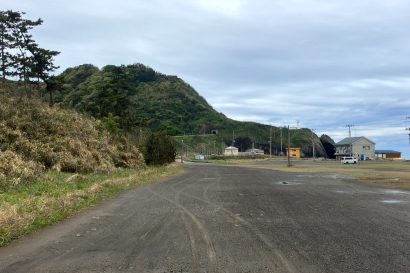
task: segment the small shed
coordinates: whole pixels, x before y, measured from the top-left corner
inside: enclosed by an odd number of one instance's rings
[[[392,150],[375,150],[375,154],[377,159],[400,159],[401,157],[401,152]]]
[[[196,154],[195,157],[196,160],[204,160],[205,159],[204,155],[200,154]]]
[[[294,158],[300,158],[301,156],[301,148],[290,148],[290,152],[289,157]],[[288,150],[288,148],[285,149]]]
[[[225,147],[224,155],[231,156],[238,156],[239,154],[239,149],[235,147],[231,146],[230,146],[226,148]]]

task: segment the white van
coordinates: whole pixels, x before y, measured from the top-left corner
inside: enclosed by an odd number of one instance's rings
[[[346,164],[354,164],[358,163],[358,160],[354,157],[342,157],[341,162],[341,163]]]

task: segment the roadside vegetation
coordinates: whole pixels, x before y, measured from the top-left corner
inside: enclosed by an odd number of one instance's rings
[[[107,128],[111,124],[106,121],[100,121],[56,105],[51,107],[35,95],[35,87],[22,86],[15,83],[4,84],[0,89],[0,246],[7,245],[14,239],[65,218],[80,210],[117,193],[178,172],[181,168],[173,165],[163,166],[175,160],[175,151],[168,138],[162,135],[152,135],[163,144],[156,147],[155,154],[161,154],[162,150],[170,151],[158,159],[152,157],[147,167],[143,155],[135,143],[125,135],[111,133]],[[168,142],[161,142],[162,138],[166,138]]]
[[[144,160],[142,154],[127,138],[114,136],[104,129],[100,121],[85,116],[71,110],[67,110],[56,107],[51,107],[35,98],[30,98],[19,90],[12,88],[8,93],[3,87],[0,91],[0,187],[4,189],[18,185],[34,178],[48,170],[55,170],[65,172],[109,172],[119,167],[126,168],[137,168],[144,165]]]
[[[37,230],[48,225],[55,223],[72,215],[82,209],[95,204],[102,200],[109,198],[121,191],[137,187],[177,173],[183,168],[179,165],[171,164],[173,165],[144,167],[139,169],[120,169],[108,174],[101,173],[73,174],[54,171],[50,171],[37,178],[29,183],[11,188],[6,191],[0,191],[0,247],[8,244],[14,239]]]
[[[58,95],[66,94],[74,86],[86,78],[87,73],[92,74],[99,69],[92,67],[79,75],[63,78],[50,75],[58,66],[54,65],[54,58],[59,52],[41,48],[32,35],[32,30],[43,23],[42,19],[33,20],[27,19],[23,11],[0,11],[0,247],[9,244],[13,239],[63,219],[86,207],[117,193],[178,172],[180,167],[173,165],[165,165],[175,161],[175,148],[170,138],[166,134],[152,132],[150,128],[138,127],[125,115],[118,115],[117,111],[129,109],[124,104],[130,94],[122,91],[128,88],[125,81],[118,82],[120,75],[115,67],[107,67],[106,71],[113,79],[97,77],[92,83],[104,89],[93,107],[101,109],[103,114],[97,116],[89,107],[82,109],[60,102]],[[141,66],[134,66],[132,78],[137,81],[149,81],[151,71]],[[81,89],[86,97],[93,96],[94,89]],[[150,112],[145,114],[152,118],[154,113]]]

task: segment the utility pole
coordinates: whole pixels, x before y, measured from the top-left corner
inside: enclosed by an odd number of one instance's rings
[[[183,163],[183,159],[184,149],[184,141],[182,138],[181,142],[182,140],[182,144],[181,157],[181,163]]]
[[[356,125],[349,124],[345,126],[348,127],[349,131],[349,139],[351,136],[351,127],[354,127]]]
[[[283,154],[283,138],[282,131],[282,127],[280,127],[280,156],[284,155]]]
[[[272,127],[270,124],[270,136],[269,140],[270,148],[270,159],[272,156]]]
[[[316,157],[315,154],[315,146],[314,135],[314,131],[316,131],[316,129],[311,129],[312,133],[312,158],[314,159]]]
[[[408,135],[409,137],[409,143],[410,145],[410,127],[407,127],[409,122],[410,122],[410,116],[407,116],[406,119],[406,128],[404,128],[408,131],[409,131]]]
[[[288,148],[287,155],[288,163],[288,167],[291,167],[290,156],[290,128],[288,124]]]

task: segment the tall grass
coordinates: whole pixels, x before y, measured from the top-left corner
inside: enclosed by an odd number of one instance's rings
[[[13,187],[25,181],[33,181],[39,174],[49,170],[54,170],[66,172],[113,172],[117,167],[132,168],[144,166],[143,157],[139,150],[124,137],[113,136],[101,126],[100,121],[90,118],[71,110],[63,109],[57,106],[51,108],[45,103],[33,95],[34,90],[28,89],[21,90],[15,85],[10,84],[0,87],[0,188]]]

